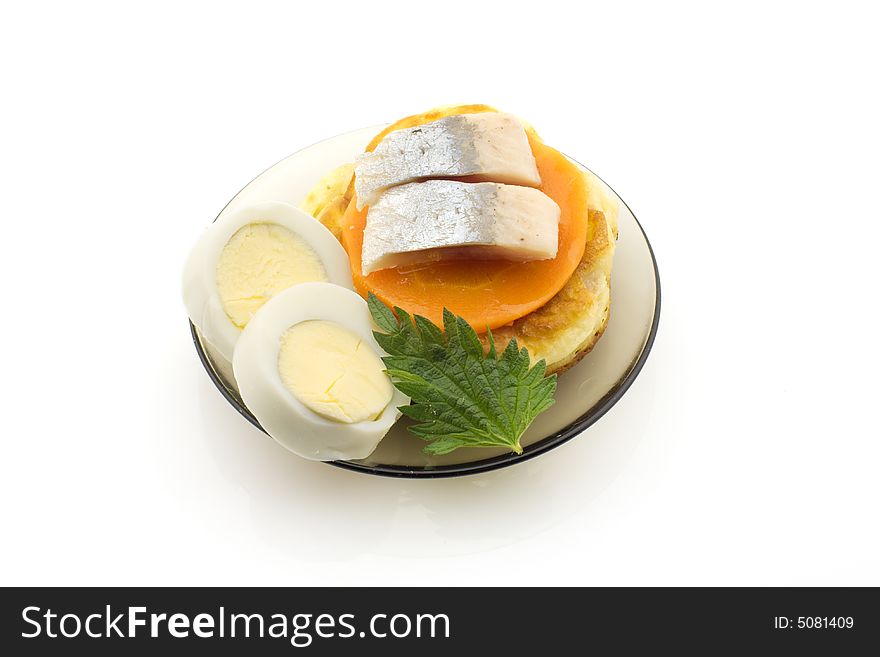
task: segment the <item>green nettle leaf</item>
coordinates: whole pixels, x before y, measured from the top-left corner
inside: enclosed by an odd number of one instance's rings
[[[411,398],[412,404],[398,409],[416,423],[408,429],[428,443],[424,451],[430,454],[445,454],[461,447],[506,447],[518,454],[523,452],[519,439],[535,417],[555,403],[556,375],[545,376],[546,366],[543,360],[530,367],[529,353],[512,339],[499,357],[492,335],[488,333],[489,349],[487,353],[473,328],[463,319],[444,309],[442,330],[423,316],[412,317],[400,308],[390,309],[374,295],[369,294],[368,305],[374,322],[381,331],[373,331],[377,342],[389,355],[383,358],[387,372],[395,387]]]

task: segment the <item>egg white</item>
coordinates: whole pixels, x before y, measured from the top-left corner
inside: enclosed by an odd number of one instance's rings
[[[245,207],[211,224],[191,251],[185,266],[183,276],[183,294],[185,307],[191,320],[199,329],[203,338],[213,345],[227,360],[232,361],[235,346],[242,332],[226,314],[217,288],[217,264],[225,246],[238,230],[251,223],[272,223],[286,228],[304,240],[323,263],[329,282],[353,290],[349,260],[345,251],[330,231],[308,214],[292,205],[282,202],[265,202]]]
[[[375,341],[367,303],[355,292],[329,283],[309,282],[289,288],[263,305],[242,332],[234,351],[233,372],[243,401],[267,432],[282,446],[304,458],[322,461],[360,459],[368,457],[401,414],[397,408],[409,403],[409,398],[395,388],[391,400],[377,419],[348,424],[324,418],[303,405],[283,384],[278,366],[282,335],[292,326],[307,320],[324,320],[334,322],[355,333],[381,357],[386,354]]]

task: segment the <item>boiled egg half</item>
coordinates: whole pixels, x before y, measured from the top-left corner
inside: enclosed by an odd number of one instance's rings
[[[283,202],[266,202],[245,207],[217,220],[205,232],[191,252],[184,269],[183,282],[184,302],[191,320],[199,329],[203,338],[213,345],[227,360],[232,361],[235,346],[242,332],[263,305],[286,289],[303,283],[319,281],[352,288],[348,256],[334,236],[317,220],[294,206]]]
[[[245,326],[234,350],[233,370],[242,399],[266,431],[281,445],[307,459],[327,461],[365,458],[372,452],[400,415],[398,408],[409,403],[409,398],[392,385],[380,359],[385,354],[374,339],[368,306],[358,294],[346,288],[323,282],[310,282],[291,287],[267,301]]]

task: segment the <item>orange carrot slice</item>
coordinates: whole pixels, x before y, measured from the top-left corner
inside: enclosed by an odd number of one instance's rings
[[[478,333],[507,324],[535,310],[547,302],[565,285],[583,256],[587,229],[587,190],[584,176],[578,167],[562,154],[542,142],[532,130],[527,130],[542,182],[539,188],[561,207],[557,256],[553,259],[521,263],[496,260],[458,260],[382,270],[363,276],[361,268],[361,250],[368,206],[359,212],[353,198],[343,219],[342,239],[350,260],[354,284],[358,292],[365,297],[371,291],[388,305],[400,307],[410,313],[422,315],[437,324],[442,324],[442,311],[445,307],[467,320]],[[422,124],[450,114],[494,111],[486,106],[467,105],[406,118],[386,129],[370,143],[369,151],[391,130]]]

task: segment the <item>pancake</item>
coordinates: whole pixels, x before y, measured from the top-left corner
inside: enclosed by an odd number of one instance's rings
[[[533,362],[542,359],[546,360],[548,373],[559,373],[575,364],[595,346],[606,327],[610,311],[610,279],[617,231],[618,203],[603,183],[590,172],[583,170],[589,191],[588,203],[584,210],[588,224],[586,248],[573,274],[559,292],[541,307],[505,326],[492,330],[497,348],[502,349],[515,337],[520,345],[527,348]],[[343,216],[354,194],[353,177],[353,164],[345,164],[327,173],[306,196],[300,207],[317,219],[341,241]],[[484,345],[488,345],[488,336],[480,335]]]

